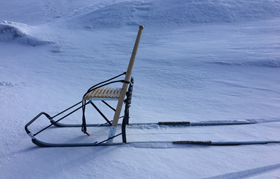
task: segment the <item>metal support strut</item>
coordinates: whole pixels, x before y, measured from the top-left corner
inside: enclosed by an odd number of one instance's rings
[[[124,100],[125,106],[124,115],[122,125],[122,137],[123,143],[127,143],[126,136],[126,125],[130,124],[129,123],[129,109],[131,105],[131,103],[133,87],[134,80],[132,76],[131,79],[131,81],[127,92],[126,93],[126,97],[128,97]]]

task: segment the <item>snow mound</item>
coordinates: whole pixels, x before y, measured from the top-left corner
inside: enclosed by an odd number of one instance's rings
[[[8,41],[8,39],[13,39],[27,36],[26,31],[25,33],[24,28],[28,27],[28,25],[20,23],[18,23],[7,21],[4,21],[0,22],[0,29],[1,39],[2,41],[5,37]]]
[[[204,0],[198,1],[162,0],[160,1],[149,1],[141,2],[137,1],[129,2],[122,2],[107,6],[84,13],[79,13],[78,17],[76,17],[77,23],[79,23],[86,28],[115,28],[127,25],[140,25],[138,24],[157,26],[165,26],[194,24],[205,23],[225,23],[241,21],[245,21],[260,20],[280,16],[280,1],[269,1],[263,0],[257,1],[248,1],[238,0],[234,1],[226,0]]]
[[[51,44],[54,42],[39,39],[29,34],[30,33],[32,32],[32,27],[26,24],[19,23],[8,21],[1,21],[0,24],[0,42],[4,42],[15,41],[22,44],[32,45],[33,46],[38,45]]]

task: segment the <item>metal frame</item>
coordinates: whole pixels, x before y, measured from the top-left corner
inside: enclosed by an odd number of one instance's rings
[[[87,102],[81,101],[64,110],[53,116],[51,116],[45,112],[41,112],[25,125],[25,130],[28,135],[32,138],[32,142],[37,145],[41,147],[68,147],[89,146],[93,146],[106,145],[105,142],[106,142],[113,139],[118,136],[122,135],[123,142],[126,143],[126,124],[128,124],[129,114],[129,109],[131,102],[133,86],[134,81],[132,77],[131,80],[128,90],[126,94],[127,98],[123,102],[126,103],[125,108],[125,113],[123,117],[122,128],[122,132],[100,142],[88,143],[62,143],[58,144],[52,143],[47,143],[40,140],[35,137],[36,136],[40,133],[52,126],[61,127],[83,127],[83,124],[67,124],[59,123],[59,122],[77,111],[85,108],[88,104],[91,104],[94,108],[106,121],[106,123],[102,124],[87,124],[86,127],[105,127],[112,126],[112,124],[102,112],[92,101],[93,100],[88,100]],[[28,128],[29,126],[41,116],[44,116],[52,123],[35,133],[32,133]],[[106,101],[102,100],[103,103],[114,111],[116,110],[110,106]],[[85,116],[85,111],[83,110],[83,116]],[[53,119],[58,118],[57,121]],[[87,134],[84,130],[83,132]]]

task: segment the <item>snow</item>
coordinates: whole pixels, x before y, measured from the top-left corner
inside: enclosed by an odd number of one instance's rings
[[[133,76],[135,80],[132,103],[130,110],[130,122],[187,121],[195,122],[210,121],[258,121],[263,122],[258,124],[233,126],[160,127],[127,127],[127,141],[138,141],[210,140],[215,141],[248,141],[279,140],[280,73],[280,0],[241,1],[219,0],[184,1],[180,0],[152,0],[134,1],[130,0],[60,1],[11,0],[0,2],[0,103],[1,134],[0,139],[0,168],[1,178],[216,178],[280,178],[280,144],[237,146],[182,146],[149,144],[137,146],[130,145],[68,148],[40,148],[34,145],[24,130],[25,124],[42,111],[54,115],[80,100],[88,88],[97,83],[124,72],[127,67],[139,25],[145,25],[133,70]],[[107,138],[109,128],[88,128],[89,136],[84,135],[79,128],[52,128],[37,136],[46,142],[94,142]],[[43,116],[29,128],[34,132],[50,124]],[[103,123],[103,119],[92,110],[88,114],[89,123]],[[71,123],[80,122],[82,114],[78,113],[64,121]],[[107,117],[112,118],[111,112]],[[115,142],[122,141],[116,138]]]

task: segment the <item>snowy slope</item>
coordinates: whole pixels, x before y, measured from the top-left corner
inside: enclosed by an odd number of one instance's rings
[[[214,140],[218,141],[279,140],[279,122],[269,121],[280,121],[279,107],[280,103],[280,50],[280,1],[262,0],[255,1],[205,0],[196,1],[168,0],[129,1],[121,0],[92,1],[86,0],[81,2],[64,0],[59,1],[11,0],[0,4],[0,117],[1,123],[0,148],[0,168],[1,178],[210,178],[280,178],[280,148],[279,144],[221,147],[189,146],[184,147],[156,146],[151,145],[72,148],[40,148],[34,145],[24,131],[24,125],[42,110],[52,115],[79,101],[88,88],[95,84],[125,71],[129,60],[139,24],[145,25],[133,71],[135,82],[131,111],[131,122],[186,121],[213,121],[258,120],[266,123],[240,126],[175,128],[171,127],[128,128],[128,141]],[[93,142],[107,137],[108,129],[89,128],[90,137],[86,136],[78,129],[51,129],[39,137],[49,142]],[[31,129],[38,130],[49,124],[43,119]],[[71,122],[81,121],[81,113],[67,119]],[[97,116],[87,119],[94,124],[104,122]]]

